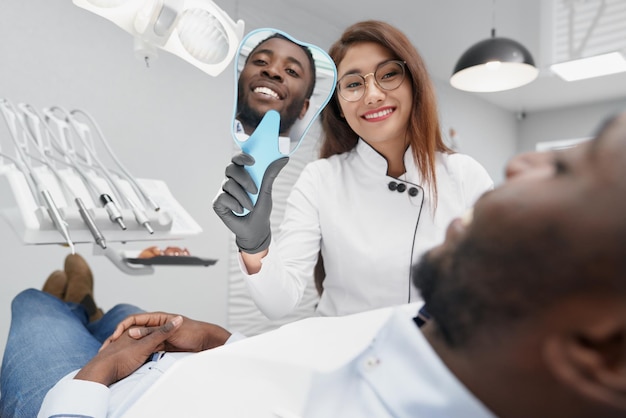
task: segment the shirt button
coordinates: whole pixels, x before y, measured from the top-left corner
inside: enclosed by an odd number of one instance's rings
[[[372,357],[367,358],[364,363],[364,369],[367,371],[372,371],[377,368],[380,364],[380,359],[372,356]]]

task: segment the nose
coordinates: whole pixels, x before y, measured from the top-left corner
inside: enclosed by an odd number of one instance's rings
[[[262,75],[263,75],[274,80],[281,81],[282,77],[276,65],[270,64],[269,64],[262,69]]]
[[[375,81],[374,74],[370,73],[363,76],[365,83],[365,89],[363,97],[366,103],[374,103],[383,100],[385,96],[384,92],[378,85]],[[367,78],[371,76],[371,80]]]
[[[552,153],[548,152],[536,152],[526,152],[513,157],[507,164],[505,170],[506,179],[508,180],[524,176],[533,175],[540,175],[549,173],[552,169]]]

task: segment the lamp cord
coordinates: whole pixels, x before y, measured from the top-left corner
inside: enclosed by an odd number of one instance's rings
[[[495,27],[495,18],[496,0],[493,0],[492,3],[492,22],[491,37],[494,38],[495,38],[496,34]]]

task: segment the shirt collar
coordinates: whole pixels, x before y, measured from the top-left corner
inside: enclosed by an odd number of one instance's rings
[[[380,372],[361,369],[362,375],[386,403],[393,416],[418,416],[441,417],[462,416],[470,418],[493,418],[494,416],[456,377],[446,366],[411,319],[415,311],[409,315],[404,311],[397,309],[378,334],[371,347],[361,355],[361,363],[366,364],[374,359],[380,362]],[[403,383],[389,386],[389,381],[394,381]]]
[[[366,165],[372,168],[375,173],[386,175],[388,168],[387,160],[377,151],[374,148],[361,138],[359,138],[356,147],[356,152],[364,161]],[[410,145],[405,152],[404,157],[404,161],[406,170],[406,174],[401,179],[415,184],[421,184],[421,176],[414,161],[412,149]]]

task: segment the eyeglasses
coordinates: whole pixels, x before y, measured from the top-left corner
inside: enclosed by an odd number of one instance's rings
[[[360,100],[365,93],[366,77],[373,76],[375,84],[383,90],[388,91],[394,90],[402,84],[405,74],[405,62],[398,60],[391,60],[380,64],[373,73],[363,75],[357,74],[346,74],[338,81],[337,85],[338,91],[342,98],[348,101],[352,102]]]

